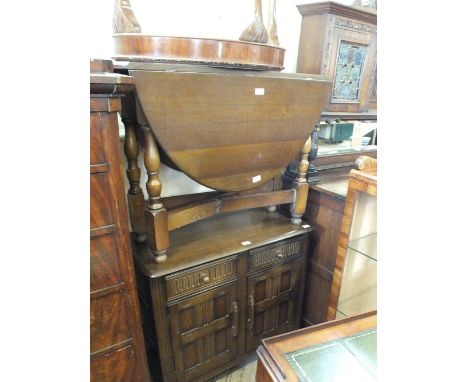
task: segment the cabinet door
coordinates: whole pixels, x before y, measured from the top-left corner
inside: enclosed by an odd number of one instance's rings
[[[300,272],[303,261],[302,257],[294,261],[276,267],[270,270],[248,277],[247,321],[247,351],[255,350],[260,344],[260,340],[265,337],[275,335],[295,329],[297,319],[297,315]]]
[[[211,290],[170,305],[169,310],[171,331],[177,380],[184,381],[190,380],[220,366],[235,357],[238,353],[239,323],[239,284],[236,282],[231,284]]]

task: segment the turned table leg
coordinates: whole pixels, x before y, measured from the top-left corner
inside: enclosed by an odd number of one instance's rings
[[[122,121],[125,126],[125,133],[124,150],[128,165],[126,173],[129,183],[129,187],[127,197],[130,216],[130,220],[131,226],[136,238],[136,242],[142,242],[147,239],[144,213],[145,209],[145,202],[143,192],[140,186],[140,180],[141,172],[138,164],[139,146],[136,135],[136,116],[131,112],[133,102],[133,112],[134,110],[134,98],[131,94],[131,98],[125,97],[124,104],[128,104],[125,112],[122,113]]]
[[[296,189],[296,196],[295,201],[291,204],[290,208],[291,218],[291,222],[298,225],[302,222],[301,218],[305,211],[306,207],[309,186],[307,182],[306,176],[309,165],[308,156],[311,149],[311,137],[309,136],[302,149],[301,154],[301,159],[297,167],[297,176],[292,184],[292,188]]]
[[[160,158],[155,139],[151,130],[147,127],[142,127],[144,134],[145,150],[144,161],[148,176],[146,187],[148,194],[148,203],[145,213],[148,239],[147,243],[155,256],[154,261],[158,263],[166,262],[167,258],[167,249],[169,245],[168,220],[168,214],[160,200],[162,186],[159,178]]]

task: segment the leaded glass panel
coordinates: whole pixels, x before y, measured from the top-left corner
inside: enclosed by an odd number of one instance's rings
[[[340,41],[339,52],[335,75],[334,86],[332,96],[332,102],[346,102],[359,101],[359,94],[365,58],[367,51],[367,46]]]

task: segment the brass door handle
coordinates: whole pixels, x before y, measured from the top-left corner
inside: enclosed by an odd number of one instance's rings
[[[232,318],[233,316],[232,323],[232,338],[233,338],[237,337],[238,333],[239,313],[238,303],[235,301],[233,302],[232,303]]]
[[[255,302],[254,297],[253,295],[249,295],[248,300],[248,311],[247,328],[248,330],[252,330],[254,325],[254,308]]]

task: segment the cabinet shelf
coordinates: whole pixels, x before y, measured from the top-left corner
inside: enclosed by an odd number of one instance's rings
[[[348,248],[357,252],[373,260],[377,261],[377,232],[369,235],[352,240],[349,241]]]
[[[377,165],[375,159],[361,156],[356,163],[358,170],[351,170],[349,180],[340,232],[340,238],[338,246],[327,317],[328,321],[342,315],[347,316],[375,309],[377,302],[377,209],[376,203],[377,189]]]

